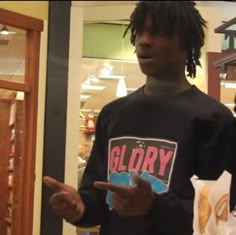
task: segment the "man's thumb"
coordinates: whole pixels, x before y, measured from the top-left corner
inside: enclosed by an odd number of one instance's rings
[[[47,176],[45,176],[44,178],[43,176],[43,181],[45,185],[46,185],[55,191],[58,192],[64,191],[65,187],[66,186],[62,183],[51,177]]]
[[[135,174],[133,178],[135,183],[137,184],[137,186],[142,188],[148,190],[152,191],[152,188],[150,182],[147,180],[142,179],[138,174]]]

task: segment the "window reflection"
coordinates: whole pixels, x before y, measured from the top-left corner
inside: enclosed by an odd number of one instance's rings
[[[5,80],[13,82],[24,83],[25,69],[25,64],[26,36],[26,31],[22,30],[6,25],[0,24],[0,80]]]

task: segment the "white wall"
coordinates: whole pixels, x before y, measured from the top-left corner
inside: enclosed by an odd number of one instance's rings
[[[79,120],[80,102],[80,98],[79,94],[80,90],[80,66],[82,55],[82,49],[83,27],[83,8],[77,7],[71,9],[70,43],[69,54],[69,66],[68,93],[67,110],[66,151],[65,174],[65,183],[69,184],[77,189],[78,171],[78,152],[79,130]],[[75,227],[69,224],[64,221],[63,226],[63,235],[71,235],[75,234]]]
[[[212,7],[220,7],[222,9],[223,13],[223,20],[226,21],[227,21],[235,17],[236,17],[236,2],[217,1],[197,1],[197,3],[199,6]]]
[[[41,34],[40,56],[39,73],[38,97],[38,115],[37,126],[36,161],[35,167],[36,177],[35,181],[34,202],[34,207],[33,230],[33,235],[40,235],[41,210],[41,204],[42,184],[42,180],[43,158],[43,150],[44,128],[44,121],[45,107],[46,85],[46,75],[47,55],[48,25],[48,21],[44,19],[44,30]]]

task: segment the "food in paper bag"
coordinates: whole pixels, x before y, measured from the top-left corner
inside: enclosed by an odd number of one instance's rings
[[[199,204],[198,205],[199,213],[198,217],[199,221],[198,221],[200,232],[203,234],[207,223],[210,217],[211,213],[211,208],[208,197],[209,197],[209,187],[205,185],[206,186],[203,186],[199,193],[199,201],[198,199]]]
[[[229,195],[231,180],[231,175],[225,171],[219,178],[217,181],[209,181],[201,180],[194,176],[191,179],[193,185],[195,190],[194,209],[194,216],[193,225],[194,235],[226,235],[226,228],[229,212]]]

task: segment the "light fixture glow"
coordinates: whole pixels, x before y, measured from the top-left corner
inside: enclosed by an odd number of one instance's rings
[[[80,99],[87,99],[91,97],[91,95],[81,94],[80,97]]]
[[[112,74],[108,75],[101,75],[100,74],[99,79],[106,79],[110,80],[111,79],[118,80],[123,79],[127,77],[127,75]]]
[[[100,71],[100,75],[102,76],[106,76],[110,75],[113,69],[113,66],[109,64],[105,65],[104,66]]]
[[[221,82],[220,84],[226,88],[229,89],[236,89],[236,82]]]
[[[116,92],[116,97],[123,97],[127,95],[127,90],[126,85],[124,79],[125,78],[121,78],[118,83],[117,89]]]
[[[9,32],[8,28],[5,26],[4,25],[0,31],[0,34],[3,35],[16,34],[16,32]]]
[[[4,35],[8,35],[9,33],[9,32],[6,26],[3,26],[0,32],[0,34]]]
[[[234,107],[236,105],[233,103],[225,103],[224,105],[228,107]]]

